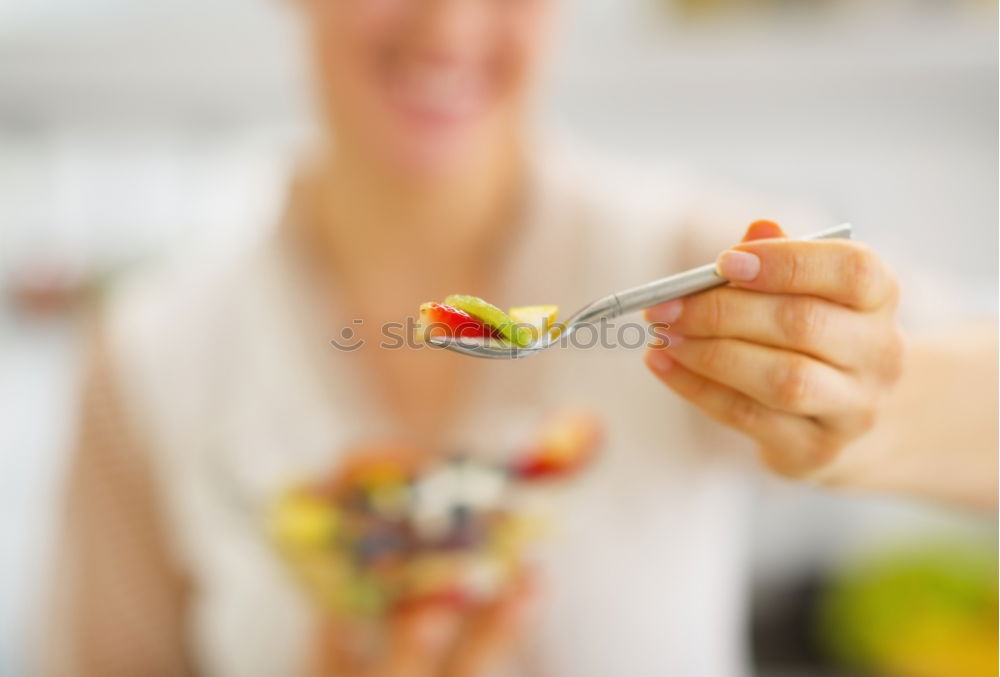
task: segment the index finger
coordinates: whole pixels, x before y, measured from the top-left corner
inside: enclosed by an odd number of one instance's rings
[[[860,310],[871,310],[894,301],[897,293],[895,279],[879,257],[866,245],[854,241],[837,239],[813,241],[769,239],[741,243],[721,254],[716,261],[717,271],[737,286],[755,291],[818,296]]]

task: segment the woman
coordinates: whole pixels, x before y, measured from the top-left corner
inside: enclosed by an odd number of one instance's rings
[[[50,660],[57,675],[479,675],[504,666],[517,675],[736,675],[744,670],[743,626],[744,524],[751,441],[766,466],[786,476],[847,488],[888,491],[983,507],[995,506],[995,438],[988,408],[960,407],[962,401],[995,402],[995,388],[974,378],[996,354],[992,338],[978,333],[914,341],[905,358],[895,320],[897,283],[876,254],[857,242],[792,242],[771,222],[756,223],[717,262],[733,285],[648,311],[648,320],[670,323],[669,339],[640,354],[622,347],[563,350],[532,360],[492,364],[438,351],[379,347],[383,326],[409,316],[421,301],[467,291],[508,304],[559,301],[573,305],[714,257],[757,214],[680,176],[658,177],[650,191],[610,171],[589,172],[580,156],[530,143],[525,130],[531,82],[544,48],[553,3],[548,0],[376,0],[364,2],[299,1],[311,33],[324,118],[332,134],[295,177],[286,218],[272,239],[226,265],[152,278],[121,292],[98,331],[79,448],[71,473],[68,518]],[[551,406],[586,405],[601,413],[608,447],[599,465],[565,493],[563,527],[542,549],[535,584],[521,578],[486,608],[428,610],[398,619],[384,653],[361,657],[351,649],[351,628],[314,619],[260,531],[259,516],[290,476],[323,472],[384,442],[419,454],[458,446],[479,453],[503,451]],[[336,351],[328,340],[339,335],[361,348]],[[799,233],[822,224],[799,221]]]

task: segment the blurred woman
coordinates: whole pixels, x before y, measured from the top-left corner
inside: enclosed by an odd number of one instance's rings
[[[154,274],[117,293],[98,329],[84,404],[79,449],[71,470],[63,556],[57,562],[59,611],[49,629],[51,673],[58,675],[260,675],[471,676],[501,669],[532,675],[738,675],[745,671],[744,623],[745,523],[753,441],[767,466],[791,477],[981,506],[995,504],[994,429],[986,408],[958,408],[959,401],[995,402],[995,391],[973,377],[996,355],[991,336],[965,332],[961,351],[917,340],[905,358],[895,319],[897,283],[875,253],[853,242],[794,243],[771,222],[754,224],[718,264],[734,285],[650,311],[650,319],[670,323],[670,341],[643,351],[624,347],[557,350],[543,358],[494,364],[434,350],[385,345],[385,326],[411,316],[420,302],[466,291],[505,303],[563,302],[574,305],[712,258],[764,209],[786,215],[797,233],[825,225],[770,205],[748,202],[682,175],[636,177],[529,133],[530,92],[545,46],[553,8],[551,0],[299,0],[299,10],[308,24],[327,136],[304,162],[291,185],[286,216],[267,241],[222,263]],[[376,441],[427,454],[454,448],[501,454],[549,408],[582,405],[601,413],[608,449],[596,468],[562,495],[562,528],[540,549],[536,584],[517,582],[485,608],[433,609],[393,623],[385,652],[359,658],[346,646],[351,630],[315,618],[264,537],[260,517],[290,477],[324,473]]]

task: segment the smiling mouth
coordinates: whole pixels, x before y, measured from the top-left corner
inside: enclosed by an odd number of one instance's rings
[[[391,69],[386,80],[389,101],[393,109],[406,119],[423,127],[449,128],[470,122],[480,117],[487,104],[487,88],[481,69],[460,65],[407,65]]]

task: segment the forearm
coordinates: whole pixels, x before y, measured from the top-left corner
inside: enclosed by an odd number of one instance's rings
[[[875,427],[851,446],[831,467],[819,473],[819,481],[840,488],[902,494],[992,511],[997,507],[997,335],[994,324],[984,323],[915,336],[909,342],[903,376],[885,403]]]

